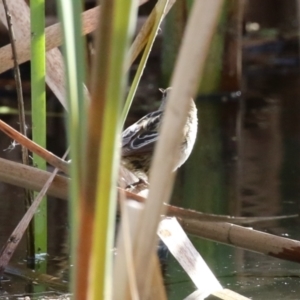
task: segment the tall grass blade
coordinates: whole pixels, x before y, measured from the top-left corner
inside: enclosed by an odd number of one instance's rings
[[[76,259],[76,253],[75,249],[77,244],[78,238],[79,208],[79,203],[80,191],[82,180],[86,138],[86,112],[87,104],[84,98],[84,87],[85,75],[83,39],[81,35],[82,23],[81,19],[82,5],[82,0],[58,0],[59,13],[63,28],[64,40],[64,48],[67,78],[66,82],[67,88],[68,108],[69,112],[68,117],[68,138],[71,149],[71,156],[72,162],[70,172],[72,179],[70,189],[70,219],[72,231],[71,240],[71,255],[74,267],[71,276],[71,286],[74,281],[75,275],[78,270],[75,263]],[[75,293],[75,298],[78,296]]]
[[[159,0],[154,8],[154,12],[155,20],[151,31],[144,51],[136,73],[133,81],[130,88],[125,104],[123,109],[121,118],[122,122],[122,127],[124,124],[126,119],[134,97],[141,78],[149,56],[154,42],[165,13],[169,0]]]
[[[88,299],[111,299],[112,287],[112,253],[115,223],[116,205],[116,186],[119,162],[120,112],[125,91],[126,61],[130,38],[136,18],[137,1],[107,0],[102,2],[102,11],[96,45],[96,56],[92,78],[92,89],[88,132],[89,136],[87,154],[87,168],[85,182],[85,204],[81,222],[82,225],[90,222],[93,239],[91,255],[89,277],[90,282],[88,294]],[[83,241],[87,232],[82,227],[80,245]],[[82,298],[87,296],[83,293]],[[95,209],[95,214],[91,210]],[[89,251],[87,246],[85,251]],[[90,218],[94,221],[92,224]]]
[[[45,83],[46,66],[45,57],[45,34],[44,30],[45,26],[45,4],[44,0],[30,0],[31,32],[31,93],[32,115],[32,135],[33,141],[42,147],[46,148],[46,106]],[[34,217],[34,248],[36,254],[47,253],[47,202],[45,197]],[[37,167],[43,170],[46,170],[46,161],[35,154],[33,154],[33,164]],[[40,266],[42,272],[46,272],[46,261],[43,261]]]

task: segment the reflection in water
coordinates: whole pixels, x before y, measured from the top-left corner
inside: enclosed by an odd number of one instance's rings
[[[295,118],[291,123],[292,116],[287,111],[294,112],[287,105],[294,105],[294,99],[299,99],[296,86],[290,103],[283,99],[291,96],[291,90],[282,88],[277,94],[261,93],[257,96],[244,97],[239,105],[240,109],[236,115],[238,132],[236,142],[236,154],[232,151],[223,150],[228,154],[222,164],[231,168],[224,168],[227,177],[231,178],[235,176],[236,180],[231,182],[233,186],[227,186],[228,190],[236,187],[236,197],[222,199],[232,215],[249,216],[271,216],[294,213],[298,210],[300,203],[298,183],[300,178],[299,155],[288,155],[300,147],[300,117]],[[253,299],[296,299],[300,292],[300,274],[298,264],[277,259],[215,243],[194,238],[193,243],[197,248],[219,279],[222,285]],[[170,299],[182,299],[195,289],[186,275],[172,258],[168,270],[170,277],[168,281]],[[284,221],[274,221],[255,225],[253,228],[271,233],[296,239],[300,239],[300,232],[294,229],[299,225],[299,220],[291,219]],[[202,197],[204,194],[195,194],[194,199],[209,202],[209,208],[215,208],[214,214],[219,212],[219,206],[215,205],[220,199]],[[186,201],[187,194],[183,196],[181,206],[190,207],[191,201]],[[291,78],[280,75],[283,86]],[[278,74],[270,75],[269,84],[273,83],[272,79],[273,75],[278,81]],[[235,154],[237,158],[233,164],[233,158]],[[213,145],[204,145],[208,149]],[[264,79],[261,83],[266,88]],[[223,133],[230,132],[223,129]],[[256,94],[259,90],[256,85]],[[222,138],[229,139],[227,135]],[[206,208],[206,203],[201,205]],[[300,109],[296,112],[300,115]],[[194,202],[194,206],[199,205]],[[227,195],[231,195],[228,191]]]
[[[282,142],[280,128],[280,110],[277,102],[266,101],[260,98],[247,98],[240,101],[245,101],[245,112],[242,121],[241,132],[238,138],[239,149],[238,158],[238,185],[240,208],[238,214],[244,216],[273,216],[278,214],[280,210],[280,171],[282,160]]]
[[[300,178],[299,155],[295,155],[300,145],[299,117],[300,107],[297,100],[300,95],[296,84],[299,80],[299,74],[269,73],[265,75],[261,69],[262,74],[248,77],[248,92],[259,94],[259,97],[249,97],[245,99],[245,107],[240,149],[240,172],[241,176],[238,180],[240,187],[240,215],[251,216],[289,214],[298,212],[300,203],[298,183]],[[299,280],[300,272],[297,264],[276,259],[241,250],[236,250],[236,268],[238,283],[237,289],[242,293],[255,299],[297,299],[296,295],[300,293]],[[274,222],[258,226],[254,229],[264,230],[271,233],[300,240],[300,233],[293,228],[299,225],[299,220],[291,220],[281,222]]]
[[[220,165],[216,167],[207,167],[212,161],[203,159],[202,164],[196,165],[197,159],[193,163],[193,170],[204,168],[197,173],[205,175],[205,184],[199,182],[202,178],[196,176],[194,182],[188,184],[192,198],[189,193],[176,193],[174,197],[177,204],[182,200],[180,205],[191,208],[201,207],[204,212],[227,213],[238,216],[273,216],[277,215],[299,213],[300,201],[300,191],[299,187],[300,177],[300,91],[299,87],[300,75],[298,68],[292,69],[288,72],[277,68],[264,66],[260,68],[252,69],[246,67],[243,96],[235,105],[230,102],[223,103],[221,96],[218,103],[202,104],[198,102],[198,107],[204,116],[207,112],[203,110],[221,106],[222,114],[221,121],[213,123],[222,127],[221,134],[222,150],[219,154]],[[300,273],[298,264],[281,260],[199,239],[193,239],[194,244],[217,276],[224,286],[254,299],[299,299],[300,291]],[[168,281],[169,287],[170,299],[181,299],[191,293],[194,289],[189,280],[178,265],[172,261],[168,269],[170,276]],[[276,221],[254,225],[255,229],[299,240],[300,236],[299,227],[299,219],[291,219],[283,221]],[[210,128],[209,134],[214,136],[205,137],[206,129],[201,128],[207,124],[200,119],[200,134],[198,138],[199,147],[194,156],[208,148],[206,158],[210,158],[209,150],[215,147],[216,136],[220,134],[219,128]],[[216,189],[220,188],[211,173],[221,171],[225,174],[222,180],[226,185],[221,198]],[[179,177],[183,179],[186,169],[179,172]],[[235,134],[232,133],[232,119],[235,123]],[[224,211],[220,211],[220,201],[223,201]],[[196,173],[187,173],[191,176]],[[233,140],[236,144],[234,149]]]

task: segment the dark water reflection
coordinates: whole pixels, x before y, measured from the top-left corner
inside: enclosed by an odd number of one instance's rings
[[[199,209],[204,212],[229,214],[237,216],[272,216],[299,213],[300,201],[300,108],[299,69],[284,73],[282,69],[257,69],[253,70],[248,68],[249,72],[245,74],[243,95],[235,104],[229,101],[224,102],[221,97],[218,101],[205,102],[198,100],[198,108],[219,116],[219,123],[209,123],[208,127],[217,124],[221,130],[214,129],[209,131],[205,128],[209,119],[200,120],[200,131],[196,148],[187,167],[179,172],[176,191],[174,195],[174,203],[191,208]],[[254,299],[300,299],[300,277],[299,264],[285,261],[199,239],[193,238],[192,241],[220,281],[223,286]],[[168,283],[169,287],[170,299],[182,299],[195,290],[190,281],[178,265],[170,258]],[[299,218],[282,221],[274,221],[254,226],[258,230],[298,240],[300,239]],[[185,186],[184,179],[195,176],[194,180]],[[212,154],[211,149],[219,148],[218,152]],[[222,164],[216,167],[211,161]],[[206,115],[202,110],[199,115]],[[207,137],[207,132],[214,136]],[[218,144],[221,136],[222,145]],[[215,174],[220,169],[221,173]],[[197,161],[203,163],[197,165]],[[204,159],[198,156],[203,155]]]

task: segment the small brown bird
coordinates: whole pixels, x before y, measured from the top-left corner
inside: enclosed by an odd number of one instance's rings
[[[122,164],[133,173],[141,180],[147,182],[154,149],[156,141],[159,139],[159,132],[162,122],[166,102],[168,95],[172,88],[168,88],[164,90],[160,89],[163,93],[162,102],[158,110],[148,114],[122,132]],[[182,133],[182,142],[180,146],[180,155],[178,158],[174,167],[174,171],[182,165],[188,158],[193,148],[196,138],[198,126],[197,111],[195,104],[192,98],[190,100],[190,108],[187,120]]]

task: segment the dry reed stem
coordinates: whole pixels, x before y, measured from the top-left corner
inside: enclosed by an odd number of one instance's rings
[[[8,8],[6,0],[3,0],[3,4],[6,16],[9,36],[11,44],[9,45],[11,50],[11,55],[10,60],[14,69],[14,76],[15,78],[17,95],[19,116],[20,128],[21,133],[26,136],[26,125],[24,107],[24,103],[22,87],[21,77],[18,58],[13,26],[12,21],[11,14]],[[27,149],[22,146],[22,159],[24,164],[29,164],[29,160],[28,153]]]
[[[211,298],[211,297],[208,299],[212,299],[233,300],[250,300],[250,298],[248,298],[239,294],[238,294],[231,290],[227,289],[222,289],[222,290],[212,293],[213,296],[215,296]],[[200,300],[204,298],[201,298],[201,291],[196,290],[196,291],[189,295],[188,297],[184,298],[184,300]]]
[[[68,174],[69,165],[70,164],[55,155],[39,145],[35,143],[25,136],[23,135],[1,120],[0,121],[0,130],[10,137],[15,141],[16,141],[24,147],[25,147],[32,152],[44,159],[50,164],[55,167],[56,167],[62,171],[66,174]]]
[[[141,216],[142,206],[141,204],[131,200],[128,200],[122,204],[122,199],[120,206],[124,208],[121,209],[121,223],[118,230],[117,245],[116,244],[117,253],[114,264],[114,285],[119,287],[113,291],[113,300],[122,299],[126,300],[133,299],[140,299],[136,286],[136,282],[135,278],[134,294],[133,292],[132,283],[132,277],[135,273],[133,260],[131,260],[133,254],[132,247],[132,237],[138,229],[139,220]],[[165,288],[163,284],[163,280],[159,261],[156,254],[152,256],[155,266],[155,271],[154,271],[151,283],[151,294],[149,299],[163,300],[167,299]],[[122,192],[125,196],[125,191]]]
[[[46,51],[48,51],[61,45],[62,45],[63,39],[62,41],[61,23],[57,23],[50,26],[45,29],[46,41]],[[98,23],[99,7],[95,7],[82,13],[82,34],[84,35],[94,31]],[[30,59],[30,39],[28,39],[28,36],[24,36],[16,41],[17,48],[18,60],[20,64],[25,62]],[[0,73],[2,73],[9,69],[13,67],[13,62],[11,58],[11,45],[9,44],[0,49]]]
[[[67,108],[67,105],[65,97],[64,67],[62,56],[60,52],[57,48],[55,48],[47,52],[46,57],[46,65],[47,69],[46,76],[46,81],[48,85],[64,107]],[[15,0],[8,2],[8,6],[12,16],[12,20],[14,24],[15,34],[17,40],[21,40],[24,38],[30,41],[31,37],[30,24],[30,12],[28,6],[24,0]],[[3,23],[5,16],[2,2],[0,2],[0,19]]]
[[[266,222],[270,222],[288,219],[291,218],[296,218],[300,216],[298,214],[292,215],[273,216],[261,217],[239,217],[222,215],[210,214],[175,206],[164,203],[166,215],[171,217],[173,216],[187,220],[194,220],[210,222],[226,222],[238,225],[247,225]],[[120,192],[125,192],[128,198],[142,203],[144,203],[148,200],[146,198],[139,194],[132,193],[131,191],[125,191],[121,188],[118,188]]]
[[[189,108],[189,99],[195,95],[200,77],[203,70],[212,37],[216,26],[223,1],[219,0],[212,1],[208,0],[195,1],[187,26],[173,76],[171,82],[172,89],[164,117],[164,121],[162,125],[160,138],[157,144],[154,154],[152,167],[150,171],[150,185],[149,198],[146,203],[145,208],[139,229],[139,233],[134,242],[138,283],[138,289],[142,296],[148,298],[149,284],[146,279],[152,274],[153,268],[148,258],[153,254],[156,242],[156,232],[160,217],[164,209],[163,202],[168,202],[170,197],[174,180],[174,173],[172,173],[174,164],[174,157],[177,157],[176,149],[179,153],[179,147],[181,136],[178,132],[181,132],[186,120]],[[172,152],[174,156],[170,155]]]
[[[247,298],[230,290],[224,289],[222,287],[201,256],[194,247],[188,238],[178,222],[175,218],[166,218],[160,222],[158,233],[160,237],[173,255],[192,280],[198,289],[184,300],[205,299],[209,294],[216,295],[219,299],[230,300],[246,300]]]
[[[192,244],[176,219],[177,218],[166,218],[161,221],[159,226],[158,233],[159,236],[182,267],[186,272],[203,296],[205,297],[215,291],[221,290],[223,289],[221,285],[201,256]]]
[[[212,222],[226,222],[238,225],[246,225],[269,222],[283,220],[291,218],[296,218],[300,215],[288,215],[278,216],[256,217],[240,217],[221,215],[203,213],[190,209],[186,209],[172,205],[164,204],[168,216],[174,216],[185,219],[189,219],[201,221]]]
[[[160,300],[166,300],[168,299],[165,286],[161,268],[161,265],[158,257],[156,253],[152,254],[152,259],[154,267],[154,272],[153,270],[151,285],[150,284],[149,300],[153,299]]]
[[[8,1],[9,10],[11,11],[13,23],[15,24],[15,30],[17,50],[20,64],[21,63],[29,59],[29,54],[28,50],[31,37],[30,28],[30,12],[28,6],[24,0]],[[53,92],[67,111],[67,103],[65,97],[65,73],[63,60],[61,52],[56,47],[47,52],[46,57],[46,81],[48,85]],[[99,14],[99,8],[95,8],[84,13],[85,16],[83,29],[83,33],[87,33],[94,30],[99,19],[98,12]],[[46,43],[47,49],[55,46],[59,42],[61,42],[61,34],[59,28],[59,24],[52,25],[46,29],[46,34],[50,38],[52,35],[53,40]],[[0,73],[8,69],[6,64],[11,61],[11,54],[6,46],[0,49],[3,53],[0,53]],[[0,3],[0,20],[5,24],[5,14],[2,0]],[[142,5],[149,0],[139,0],[139,5]]]
[[[220,299],[227,300],[250,300],[250,298],[243,296],[231,290],[227,289],[225,289],[213,293],[211,294]]]
[[[129,65],[130,67],[145,46],[148,40],[150,34],[155,22],[156,16],[156,11],[157,10],[153,9],[136,37],[129,50]],[[164,14],[162,15],[162,19],[166,18],[165,17],[176,1],[177,0],[170,0],[167,5]]]
[[[132,247],[132,237],[137,229],[138,222],[142,206],[134,201],[125,201],[125,193],[121,191],[119,195],[120,203],[121,219],[120,224],[118,230],[117,241],[116,245],[117,253],[114,263],[113,276],[113,282],[115,286],[118,286],[118,289],[113,289],[113,299],[117,300],[121,298],[125,300],[127,299],[138,300],[140,299],[137,288]],[[129,287],[127,291],[127,281]]]
[[[206,222],[191,220],[187,221],[179,220],[180,223],[187,232],[196,236],[233,246],[274,257],[295,262],[300,263],[300,241],[289,239],[254,230],[251,228],[246,228],[236,225],[228,223],[218,223]]]
[[[10,184],[18,186],[24,188],[36,191],[40,191],[43,186],[48,179],[51,173],[32,167],[0,158],[0,181]],[[49,189],[47,194],[54,197],[67,200],[68,198],[68,188],[70,181],[70,179],[66,177],[57,175],[51,185]]]

